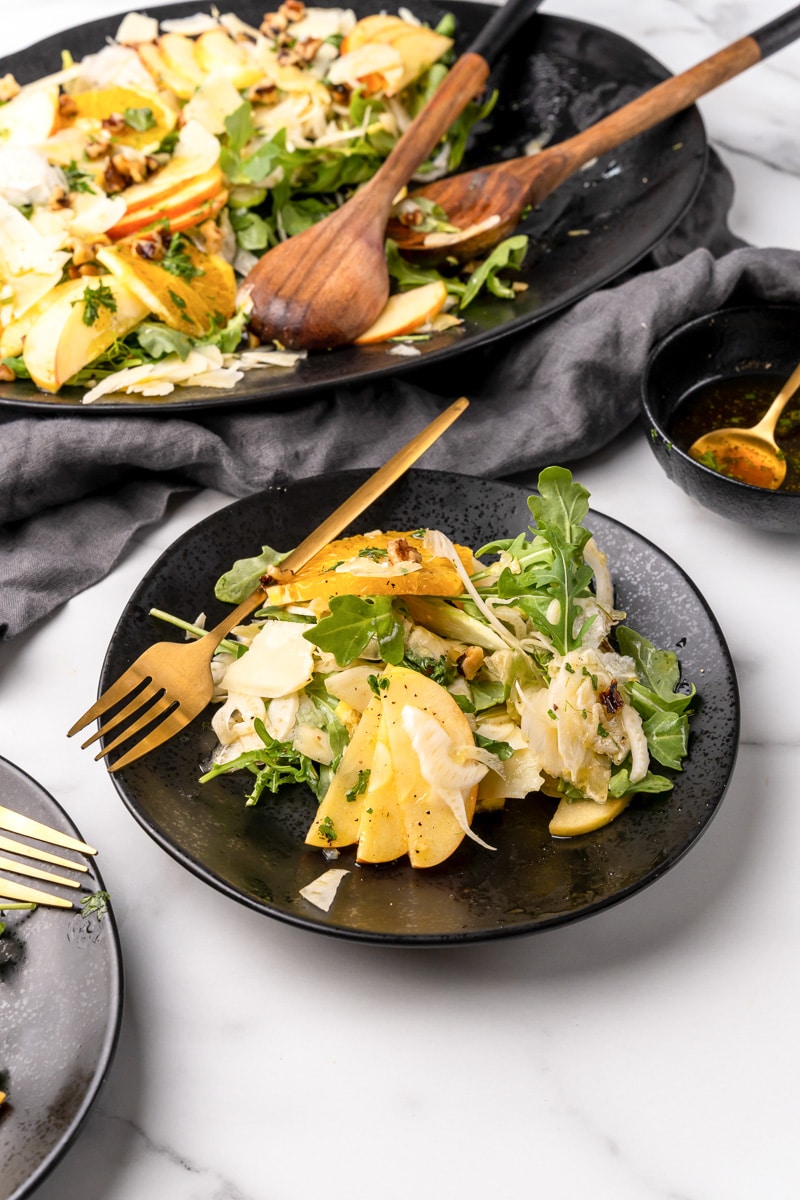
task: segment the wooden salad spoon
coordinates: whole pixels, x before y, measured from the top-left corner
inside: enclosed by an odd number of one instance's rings
[[[800,364],[784,384],[760,421],[746,429],[731,427],[717,429],[699,437],[689,448],[689,456],[700,461],[708,456],[708,464],[720,472],[752,485],[773,490],[778,489],[784,481],[787,470],[786,459],[775,442],[775,428],[786,405],[800,387]]]
[[[399,139],[375,175],[342,206],[321,221],[268,251],[251,270],[243,284],[253,297],[249,326],[262,342],[276,341],[291,349],[326,349],[350,343],[372,324],[385,305],[390,289],[384,246],[386,225],[396,197],[474,96],[483,90],[493,61],[542,0],[507,0],[444,78],[438,90]]]
[[[699,98],[800,37],[800,5],[682,73],[665,80],[621,108],[563,142],[530,156],[512,159],[445,178],[413,191],[408,199],[424,198],[443,209],[447,222],[467,232],[460,234],[421,233],[396,219],[390,221],[387,232],[403,254],[420,263],[433,264],[448,257],[464,261],[486,252],[514,230],[527,208],[535,207],[585,164],[688,107]]]

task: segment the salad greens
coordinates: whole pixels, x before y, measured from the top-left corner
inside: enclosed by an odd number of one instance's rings
[[[405,551],[402,573],[394,559],[398,535],[376,533],[332,544],[317,564],[313,561],[267,599],[253,624],[235,630],[237,641],[219,651],[215,666],[221,704],[212,722],[220,743],[202,781],[245,770],[256,778],[246,800],[250,804],[290,783],[306,783],[321,803],[315,836],[334,848],[341,845],[337,818],[325,806],[336,789],[343,805],[364,805],[362,820],[375,820],[374,796],[384,802],[387,778],[384,753],[374,746],[396,739],[397,712],[390,704],[400,684],[413,697],[415,677],[427,681],[418,713],[401,716],[415,739],[408,753],[428,785],[451,797],[455,812],[469,798],[469,788],[455,801],[459,778],[477,786],[478,810],[542,792],[573,809],[573,833],[595,828],[617,814],[634,794],[668,792],[687,754],[695,687],[681,683],[678,658],[626,624],[614,605],[610,570],[585,523],[590,495],[563,467],[549,467],[540,474],[537,494],[529,497],[530,525],[522,534],[489,542],[469,561],[442,532],[420,529],[401,537]],[[266,545],[258,556],[237,561],[218,583],[216,594],[235,604],[282,555]],[[454,716],[433,730],[430,699],[443,694]],[[371,732],[368,754],[362,744],[377,704],[387,733]],[[442,748],[466,729],[469,740],[458,749]],[[267,655],[259,645],[272,638]]]

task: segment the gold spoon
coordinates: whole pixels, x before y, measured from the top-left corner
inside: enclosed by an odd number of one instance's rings
[[[759,422],[747,429],[731,427],[715,430],[696,439],[689,449],[689,455],[699,461],[708,455],[715,470],[752,485],[773,490],[779,489],[784,480],[787,469],[786,458],[775,442],[775,427],[786,405],[800,386],[800,365],[798,365],[781,389]]]

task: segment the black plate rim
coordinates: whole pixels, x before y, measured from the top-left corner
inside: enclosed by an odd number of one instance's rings
[[[109,1000],[109,1020],[100,1058],[84,1097],[69,1126],[58,1142],[41,1161],[33,1174],[12,1193],[8,1195],[7,1200],[24,1200],[35,1192],[76,1141],[91,1110],[106,1082],[119,1044],[124,1006],[125,981],[120,939],[113,912],[110,908],[103,920],[108,923],[109,935],[105,948],[110,957],[112,988]],[[16,774],[33,790],[37,791],[44,802],[57,815],[73,836],[82,840],[82,835],[71,818],[48,790],[28,772],[0,754],[0,774]],[[102,876],[94,863],[91,868],[100,888],[104,888]]]
[[[703,119],[695,104],[679,114],[692,122],[703,150],[694,182],[681,207],[672,213],[648,245],[615,266],[596,283],[568,291],[560,301],[474,335],[427,351],[419,359],[398,356],[374,366],[365,365],[336,377],[300,381],[300,387],[261,392],[255,383],[249,390],[247,373],[243,381],[245,395],[237,394],[237,389],[208,390],[201,396],[195,388],[189,397],[157,401],[134,398],[83,405],[78,398],[66,397],[63,393],[49,398],[44,394],[16,398],[11,390],[15,384],[0,384],[0,407],[54,415],[156,415],[166,418],[173,414],[212,413],[251,408],[260,404],[279,411],[294,402],[308,400],[333,387],[358,385],[398,375],[414,375],[429,367],[436,368],[471,351],[478,350],[552,318],[597,289],[608,286],[636,266],[680,223],[695,202],[706,173],[709,152]],[[540,19],[590,35],[598,34],[633,51],[646,63],[667,78],[671,74],[661,61],[623,35],[592,23],[557,14],[531,13],[531,20]],[[109,21],[120,21],[123,11],[63,30],[47,38],[85,34]],[[451,0],[444,8],[485,12],[487,20],[496,7],[482,0]],[[188,15],[199,10],[193,0],[164,5],[165,15]],[[8,57],[8,61],[30,53],[43,43],[36,42]],[[6,59],[0,57],[0,71],[5,70]]]
[[[712,809],[697,824],[681,849],[630,885],[578,912],[561,913],[519,924],[458,932],[398,934],[360,929],[332,921],[320,922],[313,917],[277,908],[241,892],[180,847],[141,812],[126,783],[125,769],[111,775],[115,788],[129,812],[150,837],[176,861],[214,889],[250,909],[304,931],[369,944],[409,948],[441,947],[499,940],[514,936],[529,935],[581,921],[617,905],[653,884],[680,861],[697,842],[719,810],[733,775],[738,749],[741,719],[739,690],[733,661],[725,636],[706,599],[681,566],[652,541],[619,520],[592,508],[587,523],[597,517],[626,537],[632,538],[675,572],[696,599],[709,623],[723,665],[730,679],[733,705],[732,752],[728,769]],[[237,512],[268,497],[279,498],[286,488],[273,487],[236,501],[206,517],[179,536],[157,559],[133,591],[114,630],[104,661],[99,688],[100,693],[114,680],[109,666],[117,638],[125,626],[127,613],[135,606],[137,596],[153,582],[186,540],[223,521],[234,520]],[[354,490],[371,472],[357,468],[322,474],[296,481],[325,488],[333,480],[350,481]],[[526,497],[535,489],[501,481],[487,481],[455,472],[436,472],[444,480],[490,483]],[[411,469],[405,478],[429,474],[421,469]]]

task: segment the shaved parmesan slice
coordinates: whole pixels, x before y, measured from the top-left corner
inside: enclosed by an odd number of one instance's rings
[[[189,37],[201,34],[217,28],[220,22],[214,15],[203,13],[197,13],[186,17],[161,20],[160,24],[162,31],[169,33],[179,33]]]
[[[310,903],[324,911],[329,911],[343,878],[350,873],[346,868],[331,868],[300,890],[300,895]]]
[[[223,678],[223,687],[229,691],[272,699],[293,694],[301,690],[311,679],[313,672],[313,645],[303,637],[305,625],[279,621],[267,621],[254,639],[247,652],[231,664]]]
[[[156,40],[158,34],[158,22],[156,18],[129,11],[123,19],[119,27],[115,40],[120,44],[133,46]]]
[[[62,174],[50,164],[45,154],[40,150],[30,146],[2,145],[0,149],[0,194],[11,206],[20,207],[29,204],[43,204],[47,202],[55,187],[64,183]]]

